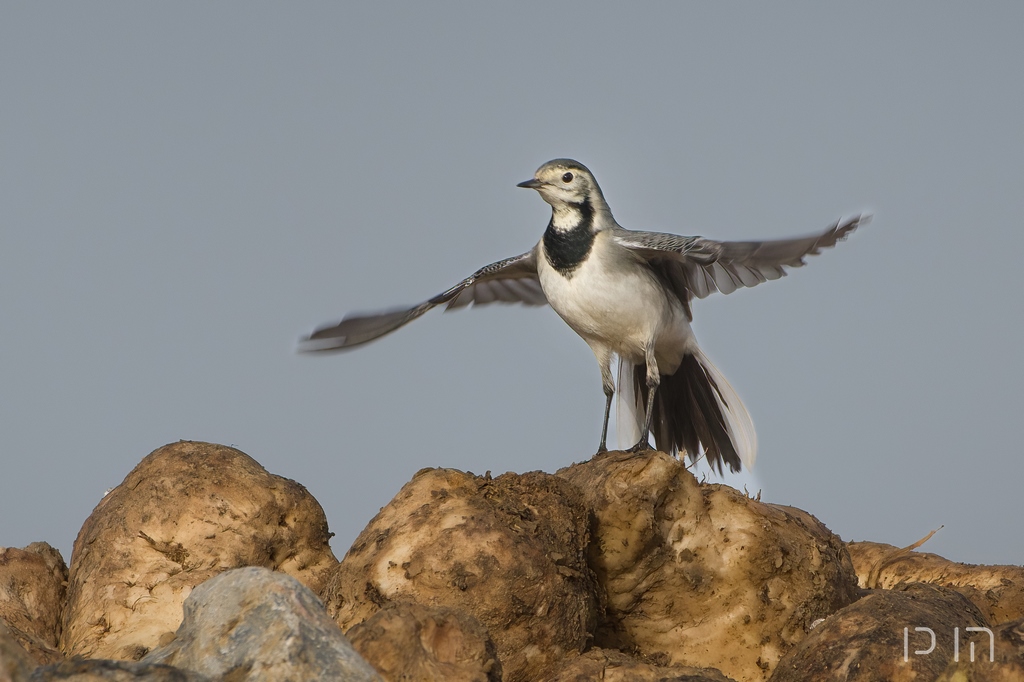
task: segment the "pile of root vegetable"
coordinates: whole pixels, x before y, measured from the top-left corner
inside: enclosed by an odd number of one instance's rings
[[[321,507],[301,484],[269,473],[242,451],[214,444],[179,441],[152,452],[97,505],[77,536],[70,566],[46,543],[0,550],[0,682],[38,680],[284,680],[607,681],[776,682],[847,680],[1024,680],[1024,567],[963,565],[932,555],[869,542],[845,543],[806,511],[757,501],[725,485],[701,484],[680,462],[662,453],[610,452],[555,472],[479,476],[451,469],[423,469],[371,520],[340,563],[330,549],[328,524]]]

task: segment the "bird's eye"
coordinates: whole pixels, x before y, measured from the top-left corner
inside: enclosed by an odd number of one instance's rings
[[[570,172],[566,172],[562,177],[562,181],[565,183],[570,183],[573,179],[574,175]]]

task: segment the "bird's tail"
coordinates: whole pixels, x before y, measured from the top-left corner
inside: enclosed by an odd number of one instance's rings
[[[721,473],[723,460],[733,472],[738,472],[743,464],[749,470],[756,460],[757,441],[751,417],[736,392],[721,373],[697,347],[685,356],[676,372],[671,375],[662,374],[654,402],[651,430],[658,450],[675,455],[683,451],[695,462],[702,449],[710,465]],[[627,442],[631,445],[638,440],[642,428],[648,391],[646,383],[646,365],[619,359],[618,396],[616,424],[620,443]]]

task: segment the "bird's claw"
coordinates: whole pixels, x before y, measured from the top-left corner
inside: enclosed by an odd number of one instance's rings
[[[647,440],[642,440],[637,443],[628,449],[627,452],[634,453],[638,453],[646,451],[651,450],[651,446]]]

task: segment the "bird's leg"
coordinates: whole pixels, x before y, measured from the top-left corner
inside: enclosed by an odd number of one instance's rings
[[[614,389],[605,384],[604,391],[606,398],[606,403],[604,413],[604,418],[600,444],[597,452],[599,454],[607,451],[606,440],[610,415],[610,409],[614,393]]]
[[[660,382],[660,374],[654,354],[653,343],[648,348],[646,354],[646,361],[647,369],[646,382],[648,390],[646,409],[645,423],[639,440],[628,452],[640,452],[650,449],[649,436],[652,423],[654,399]]]
[[[611,370],[612,353],[606,349],[602,349],[594,351],[600,365],[603,389],[606,399],[603,424],[600,443],[597,453],[599,454],[607,451],[606,441],[612,401],[614,394],[615,388]]]

